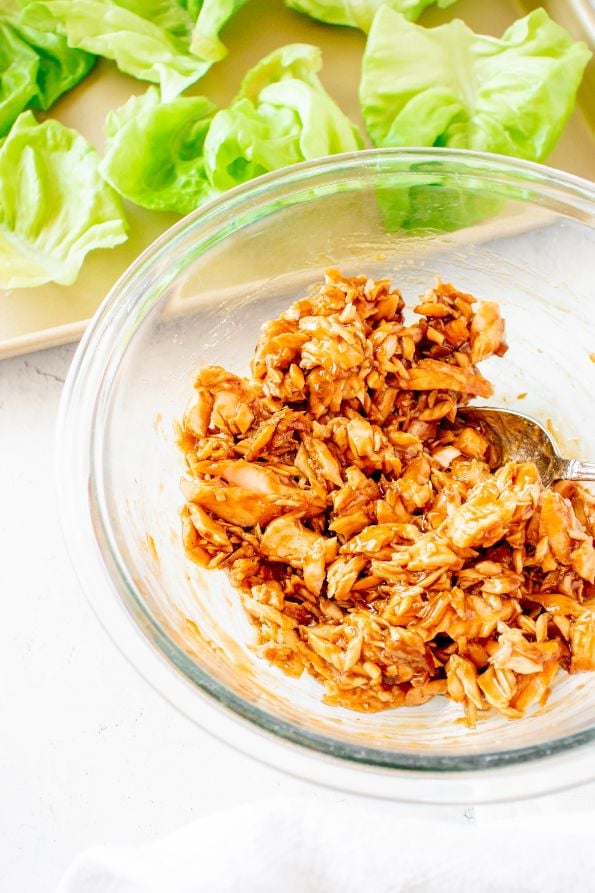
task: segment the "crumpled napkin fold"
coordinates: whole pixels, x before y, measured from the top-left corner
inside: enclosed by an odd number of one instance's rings
[[[459,826],[433,821],[406,820],[401,812],[393,818],[389,809],[337,805],[303,799],[269,801],[241,806],[209,815],[154,843],[138,847],[97,846],[84,852],[70,867],[56,893],[336,893],[510,893],[592,893],[595,888],[595,823],[589,814],[552,815],[490,823],[485,826]]]

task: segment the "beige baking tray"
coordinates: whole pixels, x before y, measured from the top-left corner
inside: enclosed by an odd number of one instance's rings
[[[130,227],[129,241],[115,249],[97,251],[89,256],[76,283],[69,287],[54,285],[0,292],[0,358],[78,340],[87,322],[119,276],[141,251],[178,219],[175,215],[148,211],[126,204]],[[301,41],[313,43],[322,48],[324,64],[322,79],[331,94],[349,116],[361,123],[357,100],[360,60],[365,40],[364,35],[353,29],[326,26],[286,9],[281,0],[251,0],[226,27],[224,38],[230,55],[217,65],[191,91],[204,93],[220,105],[229,102],[236,92],[244,72],[266,53],[288,42]],[[555,0],[540,4],[521,0],[459,0],[455,7],[445,11],[429,10],[421,21],[430,27],[458,15],[477,31],[498,35],[516,18],[539,5],[544,5],[553,17],[577,38],[595,43],[595,4],[590,0]],[[111,63],[101,61],[87,79],[55,106],[51,113],[66,125],[77,128],[101,151],[103,142],[102,125],[108,111],[126,101],[132,93],[142,93],[148,85],[120,74]],[[591,62],[582,86],[577,107],[556,149],[548,161],[551,165],[595,181],[595,63]]]

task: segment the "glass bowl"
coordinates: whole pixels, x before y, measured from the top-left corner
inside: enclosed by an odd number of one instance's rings
[[[559,675],[547,706],[515,722],[496,715],[467,729],[458,706],[440,697],[423,706],[367,715],[323,705],[321,685],[309,677],[290,679],[251,652],[254,631],[222,573],[203,571],[184,557],[178,517],[183,460],[173,432],[192,392],[192,373],[202,364],[218,364],[244,374],[262,323],[276,316],[332,266],[347,274],[391,275],[410,305],[439,276],[475,296],[501,302],[511,348],[503,360],[491,359],[481,368],[497,384],[493,403],[520,409],[554,426],[565,454],[595,458],[595,429],[593,407],[595,324],[592,310],[595,276],[595,186],[552,169],[495,156],[439,149],[362,151],[295,166],[239,187],[181,221],[149,248],[117,283],[94,318],[78,350],[64,391],[59,424],[58,465],[59,500],[66,543],[83,587],[101,621],[125,655],[153,686],[201,727],[264,762],[313,781],[369,795],[423,802],[475,802],[528,796],[595,778],[595,674]]]

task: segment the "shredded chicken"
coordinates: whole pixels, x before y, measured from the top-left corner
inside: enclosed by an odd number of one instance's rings
[[[482,303],[439,280],[414,309],[418,320],[406,325],[401,294],[386,280],[346,278],[330,270],[323,284],[263,328],[247,380],[218,367],[202,368],[195,379],[196,396],[179,429],[187,464],[182,515],[183,537],[188,556],[204,567],[226,569],[258,631],[257,653],[293,676],[307,671],[324,683],[326,702],[365,711],[422,704],[438,694],[460,703],[470,724],[493,708],[511,719],[546,701],[557,671],[595,670],[595,496],[577,483],[562,482],[546,490],[533,463],[494,464],[495,452],[482,432],[459,421],[456,410],[474,397],[489,398],[493,389],[477,368],[479,361],[505,353],[504,326],[496,303]]]

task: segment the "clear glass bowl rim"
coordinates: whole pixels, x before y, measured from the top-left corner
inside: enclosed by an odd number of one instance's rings
[[[194,246],[240,211],[281,200],[289,189],[342,174],[399,172],[410,162],[440,162],[441,174],[461,175],[486,184],[505,182],[524,186],[558,209],[573,209],[574,215],[595,228],[595,184],[545,166],[485,153],[446,149],[370,149],[307,162],[260,177],[230,191],[179,221],[144,251],[116,283],[95,314],[77,350],[62,394],[57,427],[56,474],[61,525],[71,560],[94,611],[117,646],[149,683],[194,721],[233,746],[279,768],[307,778],[362,793],[433,802],[496,800],[535,794],[547,789],[567,787],[595,776],[595,727],[544,744],[464,757],[423,755],[356,746],[311,732],[273,716],[241,698],[196,666],[147,612],[121,557],[110,528],[100,474],[101,430],[96,417],[127,346],[146,316],[158,304],[159,294],[147,300],[147,282],[159,281],[167,270],[174,279],[184,256],[186,240],[191,234]],[[132,598],[159,652],[150,646],[147,634],[123,603]],[[515,778],[510,789],[502,783],[504,770]],[[552,780],[544,785],[545,760]],[[89,498],[97,512],[91,518]]]

